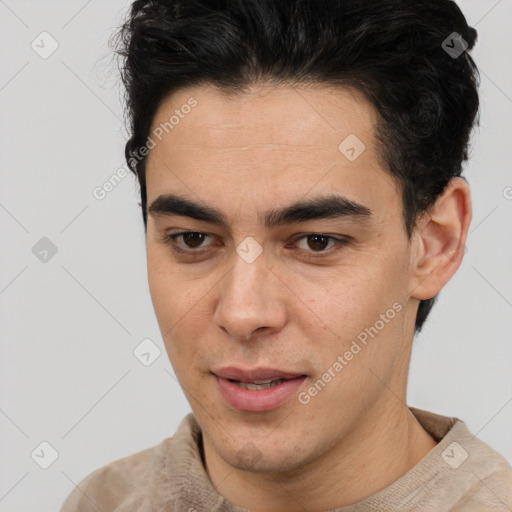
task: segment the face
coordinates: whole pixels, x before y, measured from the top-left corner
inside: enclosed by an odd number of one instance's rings
[[[201,429],[205,445],[232,467],[260,472],[285,472],[315,462],[349,436],[355,436],[365,417],[376,418],[403,393],[417,303],[411,297],[411,249],[402,224],[400,187],[381,165],[373,132],[376,116],[370,105],[355,91],[314,87],[257,87],[247,93],[227,96],[212,86],[200,86],[178,91],[162,104],[153,121],[153,142],[147,161],[147,195],[148,199],[147,252],[149,286],[156,315],[170,360]],[[229,366],[245,370],[271,368],[303,376],[266,390],[245,390],[214,375]]]

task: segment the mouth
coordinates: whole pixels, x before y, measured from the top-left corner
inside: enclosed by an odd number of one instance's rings
[[[232,381],[248,383],[262,383],[280,379],[286,380],[304,376],[304,373],[265,367],[253,368],[248,368],[229,366],[211,370],[212,372],[219,377]]]
[[[270,379],[258,381],[250,382],[245,382],[229,379],[228,380],[234,384],[244,389],[252,390],[256,390],[267,389],[276,386],[289,379],[283,379]]]
[[[220,393],[228,406],[242,412],[263,412],[273,410],[284,404],[292,395],[296,394],[308,376],[300,373],[268,368],[246,369],[231,367],[227,367],[212,372],[216,379]]]

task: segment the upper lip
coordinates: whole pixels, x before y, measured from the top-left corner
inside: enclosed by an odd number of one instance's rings
[[[249,383],[260,380],[275,379],[290,379],[306,375],[301,373],[286,371],[278,369],[261,367],[257,368],[242,368],[230,366],[212,370],[213,373],[222,378],[234,380]]]

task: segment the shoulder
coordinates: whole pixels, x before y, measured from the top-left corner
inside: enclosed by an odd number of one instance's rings
[[[510,512],[512,508],[512,467],[504,457],[488,444],[480,439],[469,430],[465,422],[455,417],[444,416],[412,407],[411,411],[429,434],[437,440],[438,444],[426,457],[421,466],[432,478],[431,490],[423,498],[436,506],[435,510],[447,510],[455,512]]]
[[[201,464],[197,450],[197,445],[200,429],[192,413],[188,413],[181,421],[174,435],[163,440],[157,445],[119,459],[95,470],[80,481],[68,496],[59,512],[119,512],[152,511],[155,504],[172,505],[183,486],[183,475],[193,463],[199,468]]]
[[[482,510],[489,512],[509,512],[512,508],[512,468],[506,459],[485,443],[479,440],[475,444],[479,445],[480,453],[466,470],[466,479],[467,487],[466,492],[462,495],[453,508],[453,512],[478,512]],[[480,457],[486,455],[485,459]]]
[[[144,502],[147,497],[148,488],[151,484],[151,475],[159,464],[160,455],[164,447],[168,445],[172,438],[168,438],[155,446],[119,459],[97,469],[82,479],[68,496],[59,512],[97,512],[101,510],[112,512],[136,511]]]
[[[489,445],[469,432],[464,423],[460,422],[457,426],[458,436],[454,436],[454,440],[443,451],[442,456],[447,464],[449,473],[462,491],[456,502],[450,510],[454,512],[478,512],[484,510],[488,512],[510,512],[512,505],[512,467],[504,457]]]

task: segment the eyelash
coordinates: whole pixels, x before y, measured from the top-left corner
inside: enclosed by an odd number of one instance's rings
[[[350,240],[346,237],[340,238],[319,233],[309,233],[298,238],[293,242],[294,244],[303,239],[312,236],[318,236],[335,241],[335,245],[329,249],[316,252],[305,251],[307,252],[311,253],[305,257],[309,259],[325,258],[331,256],[335,252],[339,250],[344,246],[349,244]],[[201,255],[209,250],[204,248],[194,249],[183,249],[177,246],[176,239],[187,234],[197,234],[211,236],[206,233],[194,231],[183,231],[170,235],[165,235],[162,239],[163,242],[170,245],[172,250],[179,253],[189,255]]]

